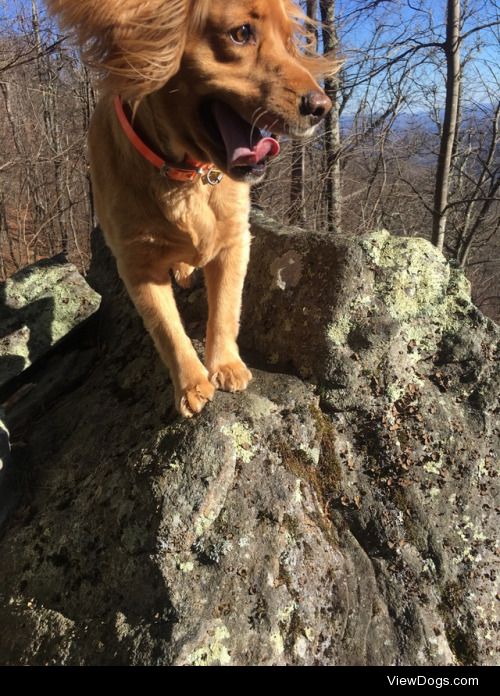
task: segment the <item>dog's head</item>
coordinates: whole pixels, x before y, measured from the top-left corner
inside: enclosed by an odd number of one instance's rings
[[[136,101],[153,92],[161,99],[176,128],[175,136],[189,153],[213,162],[236,179],[254,181],[262,176],[267,160],[278,150],[277,141],[261,132],[284,134],[297,138],[309,136],[331,107],[331,103],[316,81],[319,76],[334,69],[333,63],[312,54],[303,44],[307,33],[305,18],[299,9],[289,0],[47,0],[50,8],[62,17],[62,23],[75,29],[89,62],[104,71],[106,88],[131,101]]]

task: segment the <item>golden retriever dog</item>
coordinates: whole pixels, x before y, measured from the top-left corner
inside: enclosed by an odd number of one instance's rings
[[[263,178],[268,162],[280,151],[273,133],[298,138],[310,136],[332,105],[317,81],[332,65],[306,48],[306,18],[290,0],[46,0],[50,10],[58,16],[62,26],[73,30],[88,62],[102,72],[103,91],[92,120],[89,136],[90,167],[97,214],[124,284],[172,377],[176,407],[185,418],[198,414],[213,397],[216,388],[233,392],[244,390],[253,376],[240,357],[237,342],[243,286],[250,250],[249,213],[249,187]],[[186,334],[173,295],[172,276],[185,287],[194,268],[203,268],[209,305],[204,365]]]

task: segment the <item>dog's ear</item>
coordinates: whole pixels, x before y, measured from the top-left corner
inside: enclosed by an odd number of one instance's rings
[[[286,12],[290,22],[290,32],[291,36],[289,50],[296,59],[317,79],[331,77],[340,70],[343,61],[330,54],[321,55],[317,51],[315,33],[321,30],[322,24],[317,20],[311,20],[294,0],[283,0]]]
[[[103,86],[109,91],[121,95],[125,100],[135,101],[163,86],[178,70],[184,48],[189,21],[189,13],[192,0],[45,0],[50,12],[58,16],[61,27],[74,32],[85,61],[101,73]]]

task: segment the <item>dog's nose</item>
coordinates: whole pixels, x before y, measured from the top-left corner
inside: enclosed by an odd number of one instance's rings
[[[332,103],[328,96],[323,91],[315,91],[307,94],[302,97],[300,107],[301,116],[312,116],[314,121],[318,122],[322,120],[332,108]]]

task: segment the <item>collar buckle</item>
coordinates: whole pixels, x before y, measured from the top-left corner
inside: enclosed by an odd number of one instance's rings
[[[210,168],[205,174],[202,179],[203,184],[207,185],[214,186],[218,185],[223,180],[224,174],[220,171],[214,168]]]

